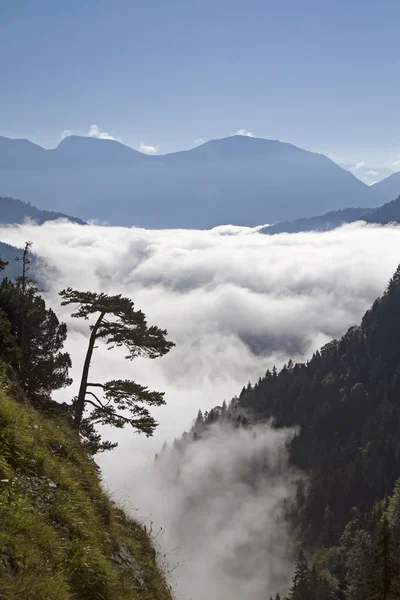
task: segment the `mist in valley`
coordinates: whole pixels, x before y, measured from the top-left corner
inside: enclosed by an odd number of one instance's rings
[[[383,291],[400,258],[400,239],[398,226],[378,226],[355,223],[330,232],[266,236],[254,229],[226,226],[207,231],[185,230],[158,231],[51,222],[40,226],[29,224],[0,228],[0,240],[20,246],[30,239],[39,258],[38,276],[47,301],[68,324],[69,334],[66,348],[72,355],[74,385],[57,393],[56,399],[69,402],[75,394],[87,343],[88,322],[71,319],[67,308],[60,306],[58,291],[70,285],[76,289],[128,295],[147,316],[149,323],[165,328],[177,346],[165,357],[152,361],[139,358],[132,363],[123,360],[124,350],[96,348],[92,364],[92,376],[96,381],[126,376],[165,393],[166,405],[152,411],[160,424],[153,438],[135,435],[130,430],[104,431],[106,438],[120,442],[117,450],[98,456],[104,480],[114,499],[141,516],[147,527],[152,527],[178,597],[196,600],[223,598],[261,600],[277,591],[285,591],[292,574],[289,538],[282,516],[283,499],[293,496],[295,473],[288,467],[285,446],[293,431],[275,431],[267,425],[249,431],[212,428],[207,437],[187,446],[177,455],[171,443],[190,427],[199,409],[207,410],[238,394],[247,381],[255,381],[275,364],[280,367],[289,359],[304,360],[325,343],[359,321],[364,312]],[[254,485],[245,478],[249,467],[260,464],[260,472]],[[156,464],[153,459],[166,439],[170,448]]]

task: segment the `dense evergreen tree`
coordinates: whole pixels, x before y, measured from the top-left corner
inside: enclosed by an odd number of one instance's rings
[[[7,363],[17,360],[19,351],[15,337],[12,335],[10,322],[5,312],[0,308],[0,361]],[[8,263],[0,259],[0,271],[3,270]]]
[[[30,286],[24,291],[20,282],[16,284],[11,283],[8,279],[4,279],[0,285],[0,307],[8,317],[11,327],[11,332],[20,347],[20,353],[11,361],[17,372],[23,389],[29,394],[32,399],[44,399],[49,397],[52,391],[70,385],[71,381],[67,374],[71,364],[70,355],[62,350],[67,334],[66,324],[59,322],[54,310],[46,308],[45,300],[38,294],[36,287]]]
[[[368,580],[371,564],[372,546],[372,542],[370,534],[364,530],[357,530],[352,538],[346,557],[346,600],[366,600],[368,591]]]
[[[102,341],[110,348],[125,346],[127,353],[126,358],[131,360],[139,356],[154,358],[164,355],[175,345],[166,339],[167,332],[155,326],[148,326],[143,312],[135,309],[132,301],[119,295],[110,296],[102,293],[80,292],[69,288],[60,292],[62,305],[77,304],[78,306],[71,316],[86,319],[94,315],[96,319],[91,327],[87,352],[83,368],[79,392],[74,404],[74,423],[79,429],[83,424],[85,411],[89,406],[91,410],[85,423],[110,425],[119,428],[129,425],[136,430],[150,436],[158,424],[144,405],[157,406],[165,404],[163,392],[148,391],[148,388],[130,380],[114,380],[102,383],[89,381],[89,372],[94,348],[97,341]],[[98,388],[103,396],[95,392]]]
[[[394,546],[387,516],[385,514],[379,529],[379,533],[375,544],[374,553],[368,578],[367,593],[365,597],[368,600],[395,600],[400,598],[400,577],[398,549]]]
[[[10,321],[9,321],[5,312],[0,309],[0,362],[10,363],[18,360],[20,350],[19,350],[16,339],[12,334]]]
[[[62,350],[67,334],[67,328],[65,324],[60,322],[52,309],[47,308],[45,302],[32,281],[27,278],[30,243],[26,244],[22,257],[22,276],[18,277],[15,283],[6,278],[0,283],[0,308],[3,314],[2,321],[3,336],[7,337],[9,344],[14,347],[4,360],[10,362],[17,374],[21,387],[33,401],[41,401],[49,399],[51,392],[66,386],[72,382],[67,373],[71,365],[70,355]],[[6,316],[10,326],[5,321]]]
[[[311,593],[311,574],[308,562],[303,551],[300,551],[296,560],[292,586],[289,593],[289,600],[309,600]]]
[[[400,478],[398,478],[395,485],[393,493],[390,499],[388,510],[388,519],[392,536],[393,543],[396,547],[400,549]]]

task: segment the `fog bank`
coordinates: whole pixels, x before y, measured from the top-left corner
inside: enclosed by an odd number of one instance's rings
[[[277,592],[286,593],[292,574],[291,550],[287,526],[283,519],[283,500],[293,496],[295,475],[288,466],[285,444],[293,432],[272,430],[269,426],[259,426],[250,430],[214,425],[202,439],[183,446],[180,452],[173,447],[163,452],[157,461],[137,471],[134,465],[114,465],[112,487],[118,489],[117,498],[123,499],[126,509],[135,508],[159,544],[161,564],[165,565],[177,597],[187,600],[220,600],[226,598],[233,600],[264,600]],[[130,482],[118,488],[121,481]]]

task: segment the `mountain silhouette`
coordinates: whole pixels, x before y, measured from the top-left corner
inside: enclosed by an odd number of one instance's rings
[[[55,149],[46,150],[26,140],[12,140],[0,137],[0,194],[28,200],[40,207],[79,215],[84,219],[98,219],[116,225],[131,225],[156,228],[210,228],[222,224],[245,225],[250,226],[310,216],[350,206],[371,207],[384,203],[379,193],[364,184],[325,156],[307,151],[288,143],[244,136],[235,136],[210,141],[193,149],[159,156],[149,156],[116,141],[76,136],[66,137]]]
[[[310,231],[326,231],[334,229],[344,224],[359,221],[364,221],[368,223],[385,224],[400,222],[400,196],[395,200],[388,202],[377,208],[349,208],[336,211],[332,211],[322,215],[309,218],[304,218],[292,221],[278,223],[261,229],[260,232],[268,235],[272,235],[280,233],[294,233]]]
[[[382,196],[388,199],[392,200],[398,197],[400,193],[400,171],[399,171],[378,182],[372,186],[373,190]]]

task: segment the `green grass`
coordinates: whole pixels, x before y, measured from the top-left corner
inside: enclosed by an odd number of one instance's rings
[[[14,400],[0,381],[0,600],[172,600],[163,574],[157,565],[151,541],[138,523],[130,519],[110,501],[101,488],[95,464],[81,447],[74,431],[60,418],[50,418]],[[133,560],[133,564],[118,564],[114,558],[122,543]]]

